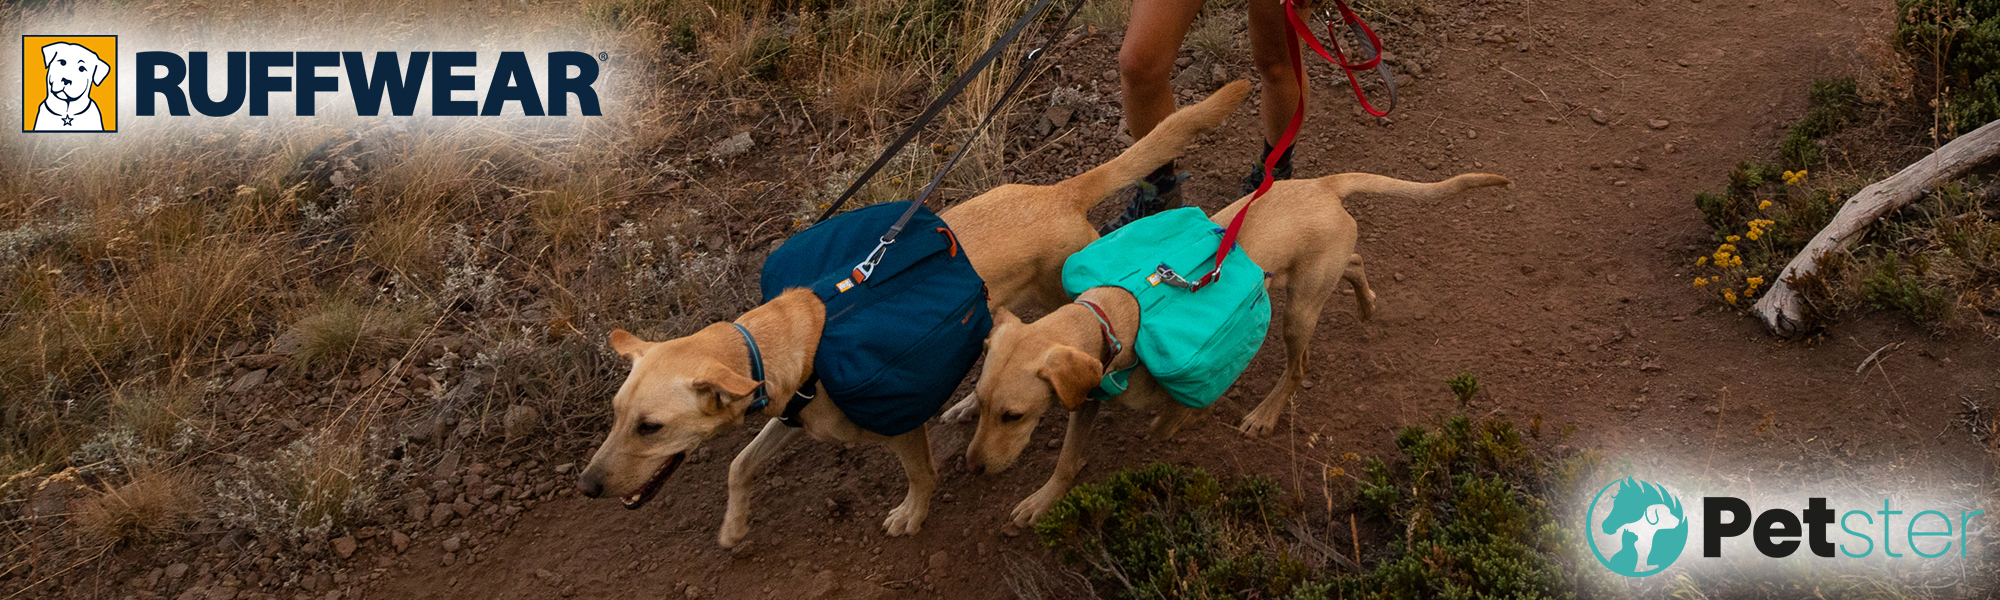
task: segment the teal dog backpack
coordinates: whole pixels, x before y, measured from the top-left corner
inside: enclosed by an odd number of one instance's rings
[[[1227,232],[1210,221],[1198,207],[1172,210],[1134,221],[1085,247],[1064,262],[1063,287],[1072,298],[1096,287],[1120,287],[1132,293],[1140,307],[1140,325],[1133,345],[1139,359],[1178,403],[1197,408],[1209,406],[1231,386],[1260,348],[1270,324],[1270,302],[1263,271],[1233,242],[1216,272],[1213,263]],[[1100,389],[1109,396],[1123,392],[1130,368],[1107,375]],[[1180,274],[1204,273],[1193,283]]]
[[[863,207],[825,220],[793,236],[767,258],[761,276],[761,291],[767,302],[790,288],[808,288],[826,304],[825,322],[813,365],[814,377],[848,419],[865,430],[887,436],[901,435],[922,425],[942,407],[982,353],[991,322],[984,285],[944,221],[927,209],[904,201]],[[802,396],[788,401],[782,422],[798,427],[797,414],[812,397]],[[880,240],[892,228],[901,235],[889,234],[890,244]],[[813,393],[810,380],[801,394]]]

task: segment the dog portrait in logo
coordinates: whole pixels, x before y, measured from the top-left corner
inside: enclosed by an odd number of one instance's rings
[[[111,65],[90,48],[72,42],[53,42],[40,47],[46,74],[46,97],[39,105],[33,124],[33,131],[107,131],[106,123],[101,107],[92,98],[92,90],[105,82],[112,72]]]

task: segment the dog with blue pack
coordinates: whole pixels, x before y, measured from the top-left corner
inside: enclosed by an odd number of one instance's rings
[[[728,467],[728,505],[718,540],[723,547],[736,546],[749,531],[751,478],[801,431],[823,441],[882,443],[898,455],[909,481],[908,493],[883,522],[889,536],[917,534],[927,516],[937,477],[925,424],[948,400],[983,351],[994,307],[1045,310],[1067,301],[1060,288],[1062,260],[1097,238],[1085,212],[1171,159],[1202,133],[1223,122],[1248,93],[1246,81],[1227,85],[1207,100],[1174,113],[1157,131],[1105,164],[1051,186],[1005,184],[936,215],[920,202],[883,203],[838,214],[796,234],[768,256],[760,278],[765,303],[729,323],[716,323],[690,336],[652,343],[621,330],[610,333],[610,345],[633,365],[612,403],[612,428],[576,484],[587,497],[619,497],[628,509],[640,508],[656,495],[689,454],[705,442],[759,414],[771,418]]]
[[[1103,403],[1138,410],[1157,410],[1148,435],[1161,440],[1170,438],[1192,417],[1204,412],[1233,385],[1263,343],[1271,318],[1270,293],[1286,295],[1283,331],[1288,361],[1276,387],[1242,421],[1241,430],[1256,436],[1268,434],[1305,380],[1307,349],[1324,305],[1344,279],[1352,286],[1360,318],[1367,320],[1374,312],[1374,296],[1357,253],[1357,223],[1343,207],[1344,198],[1361,194],[1391,202],[1432,202],[1470,189],[1510,184],[1506,177],[1467,173],[1439,183],[1415,183],[1371,174],[1351,173],[1316,179],[1275,182],[1263,196],[1246,196],[1208,218],[1197,207],[1172,210],[1135,221],[1081,250],[1064,264],[1063,283],[1074,300],[1029,324],[999,309],[977,386],[978,424],[966,454],[969,469],[992,474],[1010,468],[1027,446],[1037,423],[1049,407],[1061,405],[1071,413],[1055,472],[1043,487],[1014,507],[1013,524],[1028,526],[1069,490],[1081,468],[1092,422]],[[1245,211],[1256,198],[1256,211]]]

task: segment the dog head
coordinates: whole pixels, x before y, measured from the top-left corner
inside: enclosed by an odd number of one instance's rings
[[[727,323],[716,323],[693,335],[665,342],[647,342],[620,329],[610,336],[611,348],[633,362],[630,373],[612,400],[614,418],[610,432],[578,479],[577,488],[588,497],[619,497],[628,509],[637,509],[651,499],[690,452],[728,427],[740,425],[759,383],[746,376],[747,352],[740,335]]]
[[[1101,361],[1080,349],[1055,341],[1056,319],[1045,318],[1028,325],[1003,308],[996,311],[984,364],[975,392],[980,409],[978,424],[966,456],[968,466],[976,472],[998,473],[1010,467],[1031,440],[1032,433],[1044,413],[1058,401],[1072,411],[1089,401],[1088,392],[1099,384],[1104,367]]]
[[[109,65],[94,52],[84,46],[67,42],[58,42],[42,46],[47,72],[47,87],[50,95],[65,102],[74,102],[81,98],[87,97],[92,87],[102,83],[110,72]]]

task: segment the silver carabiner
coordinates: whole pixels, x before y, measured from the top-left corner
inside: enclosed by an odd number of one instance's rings
[[[853,268],[852,277],[856,283],[865,282],[885,255],[886,247],[894,242],[893,239],[878,239],[878,245],[872,250],[867,258]]]

